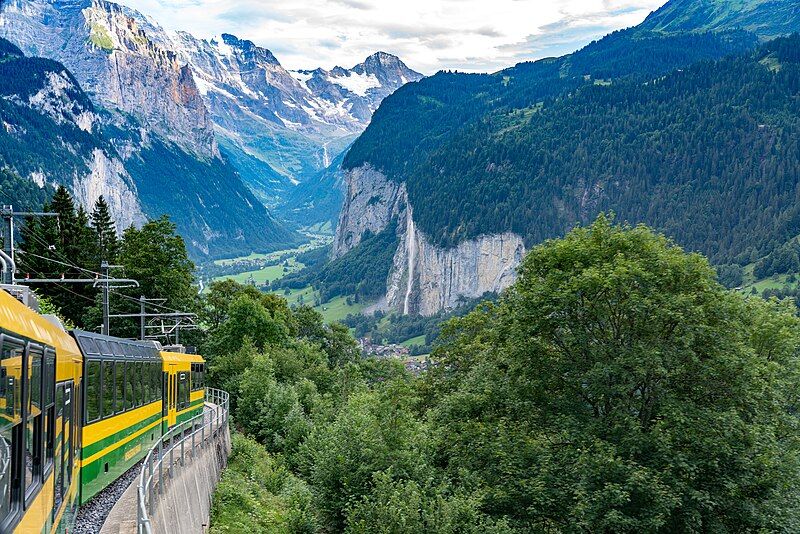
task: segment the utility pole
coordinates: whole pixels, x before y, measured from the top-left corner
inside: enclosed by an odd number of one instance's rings
[[[3,271],[2,284],[15,285],[15,273],[16,267],[14,245],[14,216],[33,216],[37,217],[58,216],[58,213],[34,212],[14,212],[13,205],[3,205],[0,214],[3,219],[3,250],[0,257],[4,266]]]
[[[140,312],[139,316],[140,322],[140,340],[144,341],[146,338],[146,318],[149,316],[146,312],[146,304],[149,303],[163,304],[168,300],[164,298],[147,298],[142,294],[139,299],[140,307]]]
[[[103,319],[102,334],[108,336],[110,329],[110,323],[109,284],[109,265],[107,261],[102,261],[101,266],[101,270],[104,283],[103,286]]]

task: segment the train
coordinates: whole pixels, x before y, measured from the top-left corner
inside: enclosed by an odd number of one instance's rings
[[[206,362],[202,357],[176,348],[173,352],[152,341],[134,341],[77,330],[67,331],[57,318],[39,314],[7,291],[0,289],[0,533],[70,533],[74,531],[78,509],[140,461],[171,427],[202,412],[204,404]]]

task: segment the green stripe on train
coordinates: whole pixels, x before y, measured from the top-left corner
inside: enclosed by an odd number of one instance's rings
[[[158,413],[137,422],[128,427],[111,434],[92,444],[84,446],[82,454],[83,458],[87,458],[122,440],[131,434],[154,423],[163,416],[160,411]]]
[[[87,465],[82,465],[81,474],[81,504],[85,503],[108,485],[113,482],[145,456],[151,447],[159,440],[161,435],[157,425],[150,430],[146,432],[122,446],[102,456]]]

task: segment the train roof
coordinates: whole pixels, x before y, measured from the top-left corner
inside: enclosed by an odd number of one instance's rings
[[[161,357],[155,344],[147,341],[135,341],[78,330],[72,330],[72,335],[76,339],[85,358],[92,359],[110,359],[147,360],[160,361]]]
[[[199,363],[204,363],[205,361],[200,355],[194,354],[181,353],[164,351],[160,353],[164,362],[169,362],[176,363],[180,362]]]
[[[14,297],[4,290],[0,290],[0,329],[6,332],[53,347],[63,357],[80,358],[80,354],[74,340],[61,328],[56,324],[23,304]]]

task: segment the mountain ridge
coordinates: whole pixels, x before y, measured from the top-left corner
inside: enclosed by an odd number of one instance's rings
[[[115,173],[130,176],[137,186],[136,202],[116,202],[111,205],[116,221],[133,222],[136,208],[154,218],[166,213],[173,217],[194,258],[230,256],[269,251],[299,242],[301,237],[281,227],[244,185],[235,170],[219,152],[210,117],[191,74],[174,53],[151,41],[126,8],[103,0],[12,0],[0,12],[0,36],[10,37],[23,51],[57,61],[78,80],[96,107],[97,122],[104,138],[119,157],[113,165],[104,160],[97,161],[93,167],[103,180]],[[86,204],[79,187],[71,184],[78,200]]]
[[[793,225],[785,220],[771,227],[759,219],[757,233],[768,236],[762,245],[729,234],[739,219],[731,209],[732,197],[697,228],[682,228],[668,207],[684,202],[683,217],[714,205],[724,196],[709,197],[703,205],[696,202],[708,192],[684,199],[676,180],[687,179],[684,168],[676,167],[673,180],[678,191],[662,186],[655,202],[650,202],[653,185],[642,179],[642,169],[665,169],[673,159],[662,160],[642,147],[622,158],[623,139],[632,145],[634,140],[610,120],[620,118],[613,113],[639,93],[646,94],[665,77],[700,63],[708,68],[727,57],[748,57],[762,38],[742,29],[742,17],[735,24],[715,26],[716,31],[655,31],[643,26],[617,31],[567,56],[523,63],[491,75],[469,75],[444,72],[403,88],[387,98],[375,114],[372,123],[347,153],[343,166],[348,189],[333,248],[334,259],[349,254],[365,234],[379,233],[393,213],[400,217],[399,244],[387,284],[387,296],[406,294],[391,308],[429,315],[461,297],[473,297],[473,288],[461,294],[456,290],[466,271],[476,275],[487,261],[475,256],[470,244],[509,243],[509,231],[530,246],[590,220],[600,210],[616,210],[627,220],[652,224],[692,248],[709,254],[718,262],[742,261],[750,255],[766,253],[770,239],[781,240]],[[613,95],[622,90],[626,99],[606,108],[608,115],[576,115],[572,105],[592,109],[583,99],[596,94]],[[499,252],[491,273],[503,272],[517,261],[511,252]],[[457,273],[421,256],[443,256],[462,249],[447,265],[459,265]],[[716,215],[727,217],[717,238],[705,230]],[[742,144],[730,155],[743,169],[750,145]],[[704,161],[684,150],[677,144],[671,157],[681,161]],[[479,290],[498,290],[509,284],[489,277]],[[650,133],[655,140],[667,134],[668,122]],[[647,19],[651,23],[673,7],[669,3]],[[598,138],[593,127],[609,128],[609,138]],[[707,113],[735,121],[745,119],[716,111]],[[630,124],[648,124],[647,116],[637,116]],[[573,117],[571,125],[560,123],[561,117]],[[773,197],[785,203],[785,190]],[[582,131],[585,145],[573,134]],[[628,168],[618,166],[623,161],[631,162]],[[790,210],[781,215],[791,221]],[[722,130],[739,132],[728,125]],[[782,33],[785,21],[778,21]],[[671,116],[663,120],[681,121]]]

